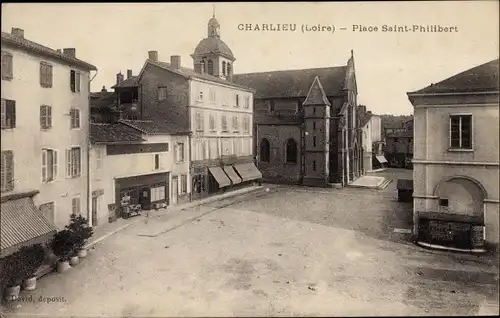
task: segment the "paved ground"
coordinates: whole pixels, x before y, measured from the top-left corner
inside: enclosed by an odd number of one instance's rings
[[[429,251],[410,244],[402,234],[395,236],[393,228],[410,227],[406,223],[408,207],[395,201],[395,182],[382,191],[352,188],[340,189],[313,189],[294,187],[271,187],[270,192],[257,192],[185,210],[172,217],[154,217],[146,218],[97,244],[81,264],[65,273],[48,275],[38,282],[37,291],[22,293],[30,298],[14,303],[16,315],[77,316],[259,316],[445,315],[498,314],[498,262],[487,257]]]

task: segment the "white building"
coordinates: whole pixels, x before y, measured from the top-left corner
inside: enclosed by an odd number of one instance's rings
[[[373,170],[373,158],[375,154],[377,160],[382,161],[386,160],[378,156],[378,149],[374,149],[381,140],[381,133],[382,129],[381,122],[381,117],[377,115],[372,114],[371,111],[366,112],[366,108],[361,110],[364,115],[361,115],[361,122],[360,124],[362,132],[363,161],[363,168],[364,172],[367,172]]]
[[[88,193],[87,165],[89,122],[89,75],[96,67],[76,58],[76,49],[53,50],[25,38],[23,29],[13,28],[11,33],[2,32],[1,132],[1,181],[2,211],[10,206],[14,209],[24,209],[21,204],[39,207],[46,219],[59,228],[63,227],[69,222],[69,215],[73,212],[87,216],[89,198]],[[6,214],[2,213],[2,250],[4,246],[4,226],[7,226]],[[21,197],[25,203],[18,202]],[[16,232],[20,229],[8,229]],[[27,236],[20,235],[27,239],[32,239]],[[12,241],[12,245],[21,243]],[[18,228],[23,226],[17,223]]]
[[[465,250],[482,250],[489,245],[498,248],[499,234],[499,93],[498,83],[499,61],[498,59],[468,70],[420,90],[407,94],[414,107],[414,157],[413,162],[414,196],[414,230],[421,244],[438,248]]]
[[[92,145],[90,158],[92,199],[91,207],[92,223],[96,227],[121,216],[120,204],[121,198],[127,194],[131,199],[130,204],[141,204],[143,210],[147,210],[188,201],[190,190],[188,179],[189,171],[189,133],[180,131],[171,125],[159,125],[149,121],[122,120],[117,123],[111,124],[91,124],[91,131]]]

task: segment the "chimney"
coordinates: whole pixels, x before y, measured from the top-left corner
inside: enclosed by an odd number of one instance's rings
[[[158,62],[158,51],[149,51],[148,54],[148,58],[153,61],[156,62]]]
[[[117,74],[116,77],[116,85],[119,85],[122,81],[123,83],[124,77],[122,73],[121,75],[121,72]]]
[[[172,67],[176,69],[180,69],[181,63],[181,57],[178,55],[175,55],[171,56],[171,61],[170,63]]]
[[[101,92],[107,92],[107,90],[105,86],[103,86],[101,90]]]
[[[77,57],[76,56],[76,52],[75,48],[64,48],[63,50],[63,54],[73,58]]]
[[[16,37],[23,38],[24,38],[24,30],[20,28],[15,28],[13,27],[11,31],[11,34]]]
[[[127,79],[132,77],[132,71],[133,70],[129,69],[127,71]]]

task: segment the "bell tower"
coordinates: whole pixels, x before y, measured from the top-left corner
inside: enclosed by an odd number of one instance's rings
[[[207,28],[207,38],[205,38],[200,42],[191,56],[193,59],[195,72],[211,75],[223,79],[230,80],[234,71],[233,64],[235,59],[229,47],[220,39],[220,25],[215,16],[215,7],[214,5],[212,18],[208,21]]]
[[[327,186],[329,178],[330,132],[330,109],[331,105],[327,98],[319,78],[316,76],[307,96],[303,104],[304,114],[304,142],[305,166],[303,180],[303,184],[309,186],[314,186],[323,187]]]

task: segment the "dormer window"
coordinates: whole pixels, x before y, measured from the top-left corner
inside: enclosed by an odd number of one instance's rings
[[[224,60],[222,63],[222,72],[223,76],[226,76],[226,63]]]
[[[226,75],[229,76],[232,74],[232,70],[231,67],[232,67],[230,63],[228,62],[226,66]]]

